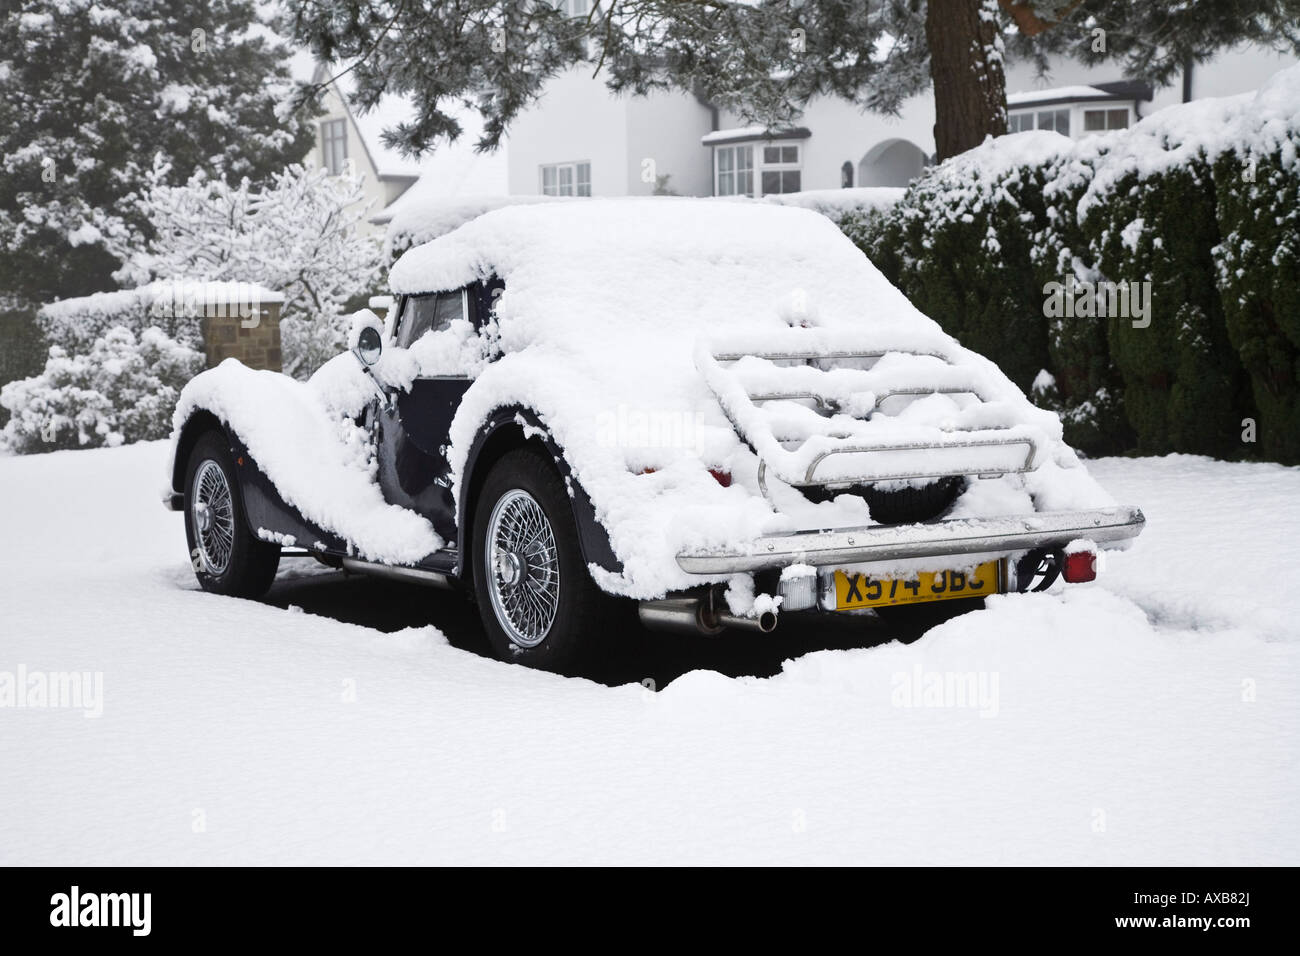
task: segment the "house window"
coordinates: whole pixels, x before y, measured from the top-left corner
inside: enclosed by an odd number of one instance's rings
[[[741,195],[752,196],[754,191],[753,186],[753,147],[749,145],[716,148],[715,155],[716,182],[715,187],[716,195],[722,196]]]
[[[563,14],[569,17],[586,17],[589,10],[589,0],[553,0],[553,6]]]
[[[854,169],[853,164],[849,161],[842,163],[841,172],[841,188],[851,188],[854,184]]]
[[[762,195],[791,193],[801,191],[800,147],[796,144],[782,145],[766,145],[762,147],[762,162],[760,182]]]
[[[1119,109],[1095,109],[1085,110],[1083,116],[1085,133],[1128,128],[1129,124],[1129,111],[1126,107]]]
[[[544,196],[591,196],[591,168],[589,162],[544,165],[540,167],[541,191]]]
[[[1034,129],[1034,114],[1030,112],[1011,113],[1008,118],[1008,133],[1014,133],[1032,130]]]
[[[1041,111],[1037,113],[1037,130],[1053,130],[1069,137],[1070,132],[1069,109],[1059,109],[1057,110]]]
[[[347,150],[346,121],[341,119],[323,121],[320,125],[320,134],[324,166],[331,175],[342,175],[347,167]]]

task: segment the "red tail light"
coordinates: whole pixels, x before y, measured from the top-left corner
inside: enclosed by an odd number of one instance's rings
[[[1096,580],[1096,556],[1093,552],[1083,551],[1066,554],[1062,571],[1063,578],[1068,583],[1081,583]]]
[[[723,488],[730,487],[732,483],[732,477],[730,473],[719,469],[710,469],[709,473]],[[639,473],[643,475],[653,474],[657,470],[654,468],[644,468]]]

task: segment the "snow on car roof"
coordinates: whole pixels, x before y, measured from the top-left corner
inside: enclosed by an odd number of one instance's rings
[[[721,203],[700,199],[662,197],[614,199],[508,207],[490,211],[447,234],[403,254],[390,272],[390,286],[397,294],[448,290],[495,273],[507,286],[498,306],[504,331],[517,319],[539,329],[542,325],[618,328],[621,334],[643,329],[658,335],[670,331],[766,326],[776,330],[801,323],[821,326],[906,323],[920,333],[940,334],[828,219],[808,210],[761,203]]]

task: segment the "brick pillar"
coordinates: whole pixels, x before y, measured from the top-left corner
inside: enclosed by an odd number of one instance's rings
[[[282,370],[280,326],[281,303],[277,302],[264,302],[251,309],[247,306],[210,306],[205,308],[201,320],[201,328],[208,368],[214,367],[227,358],[233,357],[252,369]]]

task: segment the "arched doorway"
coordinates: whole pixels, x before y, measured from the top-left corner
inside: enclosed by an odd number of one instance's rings
[[[859,162],[858,171],[858,185],[863,186],[905,186],[925,168],[927,161],[926,154],[915,144],[906,139],[895,138],[882,141],[871,148]]]

